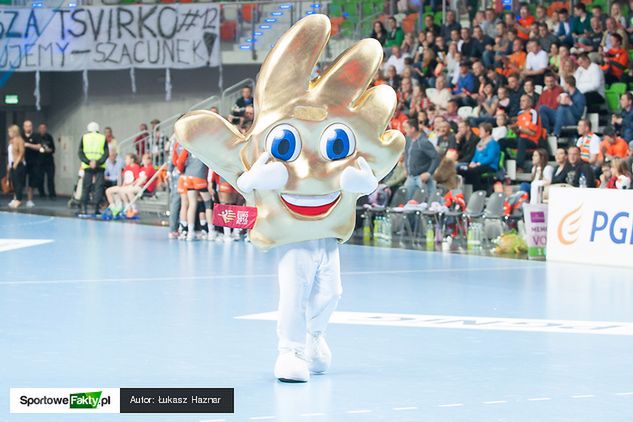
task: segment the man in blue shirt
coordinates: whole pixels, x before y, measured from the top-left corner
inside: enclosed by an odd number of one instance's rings
[[[578,122],[582,117],[584,113],[586,104],[585,97],[580,91],[576,89],[576,82],[574,76],[568,76],[564,78],[567,86],[567,93],[563,93],[559,98],[559,105],[557,109],[553,110],[545,106],[541,106],[539,112],[541,116],[543,127],[547,129],[548,133],[554,136],[559,137],[563,126],[577,125]]]
[[[633,141],[633,94],[626,92],[620,98],[621,113],[612,116],[612,122],[619,130],[621,137],[628,142]]]
[[[470,95],[476,93],[477,89],[475,76],[470,72],[468,63],[462,62],[460,65],[460,75],[459,75],[456,87],[452,91],[454,98],[458,101],[461,106],[474,106],[475,104]]]

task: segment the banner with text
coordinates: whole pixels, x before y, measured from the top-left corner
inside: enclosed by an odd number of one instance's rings
[[[114,6],[61,9],[41,8],[0,8],[0,69],[18,71],[68,71],[125,69],[129,68],[152,69],[172,68],[181,69],[220,65],[219,16],[219,5],[206,3],[200,4],[145,5]]]
[[[563,188],[551,187],[550,192],[547,219],[547,259],[551,260],[581,263],[633,267],[633,190]]]

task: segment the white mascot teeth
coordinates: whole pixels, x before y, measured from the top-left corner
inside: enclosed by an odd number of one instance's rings
[[[334,192],[329,194],[323,195],[307,195],[285,194],[280,195],[284,200],[292,205],[304,207],[317,207],[327,205],[337,200],[340,195],[340,192]]]

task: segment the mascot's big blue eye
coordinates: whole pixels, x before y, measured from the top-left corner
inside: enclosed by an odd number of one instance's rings
[[[332,124],[324,132],[321,138],[320,149],[323,157],[329,160],[339,160],[349,156],[355,152],[356,142],[354,133],[350,128],[343,124]]]
[[[280,160],[287,161],[293,161],[298,157],[301,151],[301,141],[297,130],[292,126],[288,124],[280,124],[272,129],[267,136],[266,143],[266,147],[269,153],[274,157]]]

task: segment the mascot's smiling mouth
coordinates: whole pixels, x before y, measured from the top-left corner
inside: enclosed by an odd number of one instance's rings
[[[342,192],[333,192],[333,193],[322,195],[307,195],[285,194],[281,194],[281,200],[289,210],[299,215],[311,217],[324,215],[336,205],[340,198]]]

